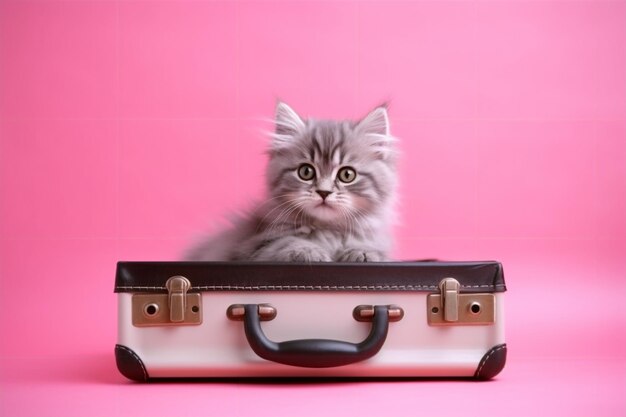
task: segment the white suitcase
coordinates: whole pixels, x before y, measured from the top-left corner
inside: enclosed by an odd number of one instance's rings
[[[504,293],[506,289],[501,265],[496,262],[443,262],[325,263],[301,264],[289,263],[167,262],[119,262],[117,268],[115,291],[118,295],[118,341],[115,352],[118,369],[128,379],[143,381],[159,378],[220,377],[465,377],[489,380],[504,368],[507,350],[504,338]]]

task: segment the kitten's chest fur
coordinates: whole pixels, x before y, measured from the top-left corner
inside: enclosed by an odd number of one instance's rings
[[[375,242],[383,247],[387,247],[384,237],[388,234],[387,225],[375,218],[365,219],[344,224],[326,224],[313,221],[299,222],[286,221],[279,224],[261,221],[257,223],[255,236],[250,243],[254,246],[263,246],[270,242],[287,237],[292,237],[312,243],[332,253],[360,242]]]
[[[327,229],[306,225],[298,227],[294,232],[295,236],[308,240],[333,251],[337,251],[340,247],[345,246],[348,241],[355,238],[347,231],[342,232],[338,230]]]

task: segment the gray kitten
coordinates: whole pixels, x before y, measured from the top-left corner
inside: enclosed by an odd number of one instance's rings
[[[321,261],[366,262],[387,260],[391,243],[390,226],[393,219],[393,207],[396,184],[396,156],[393,138],[390,134],[386,106],[377,107],[359,122],[304,119],[285,103],[279,102],[276,111],[276,129],[272,136],[266,178],[270,198],[252,210],[250,214],[235,221],[233,227],[199,244],[187,256],[187,260],[238,260],[316,262]]]

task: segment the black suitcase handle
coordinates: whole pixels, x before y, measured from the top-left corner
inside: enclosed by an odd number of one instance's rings
[[[278,363],[294,366],[314,368],[336,367],[350,364],[368,359],[377,354],[382,347],[387,337],[389,322],[389,306],[381,305],[374,306],[374,313],[371,330],[366,339],[359,343],[352,343],[343,341],[322,339],[310,339],[294,340],[277,343],[268,339],[261,328],[258,311],[260,306],[256,304],[245,304],[245,314],[243,318],[245,334],[251,348],[259,357]]]

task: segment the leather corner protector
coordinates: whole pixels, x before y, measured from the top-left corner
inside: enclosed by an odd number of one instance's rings
[[[478,380],[487,380],[491,379],[500,373],[505,366],[507,354],[507,346],[506,343],[497,345],[490,349],[483,357],[480,362],[474,375],[474,378]]]
[[[134,381],[140,381],[144,382],[148,380],[149,376],[147,371],[140,357],[131,349],[125,346],[119,344],[115,346],[115,354],[117,367],[120,373],[127,378]]]

